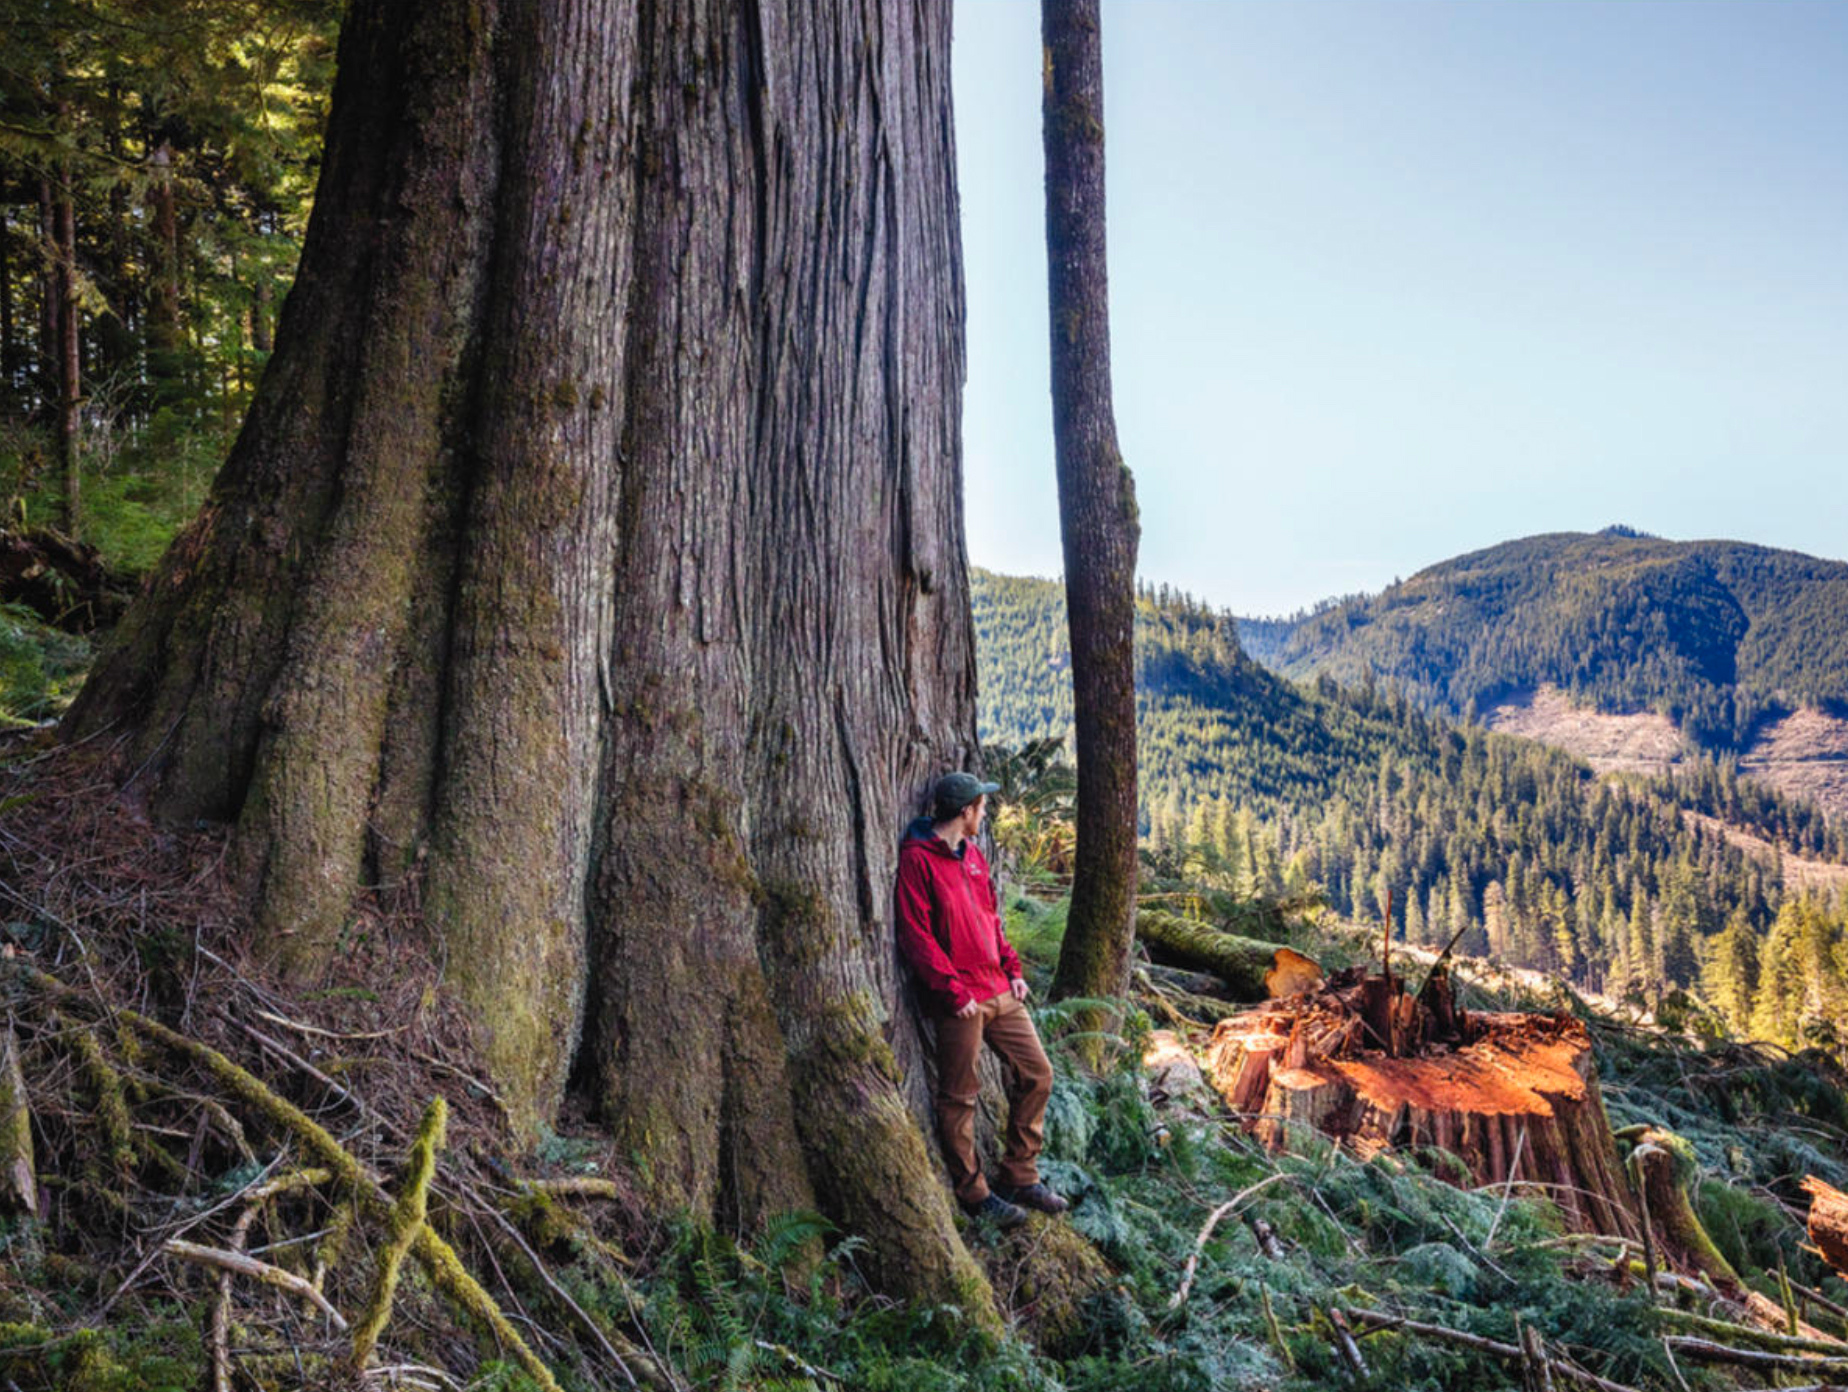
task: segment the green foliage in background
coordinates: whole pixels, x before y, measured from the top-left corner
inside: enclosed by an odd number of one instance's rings
[[[39,723],[56,715],[70,699],[85,673],[93,651],[89,640],[45,625],[33,612],[20,605],[0,604],[0,728]]]
[[[1840,962],[1848,959],[1848,922],[1838,908],[1801,904],[1774,860],[1749,853],[1690,813],[1750,828],[1784,852],[1848,863],[1848,832],[1811,806],[1741,779],[1731,762],[1705,761],[1670,778],[1600,777],[1564,751],[1446,721],[1372,682],[1346,689],[1327,676],[1299,686],[1262,668],[1241,651],[1236,621],[1181,596],[1146,590],[1138,599],[1137,664],[1142,815],[1152,874],[1213,882],[1240,898],[1320,895],[1334,912],[1355,922],[1381,922],[1390,896],[1397,930],[1409,941],[1437,946],[1462,931],[1461,951],[1561,975],[1578,987],[1661,1008],[1677,993],[1714,1028],[1795,1045],[1848,1036],[1848,1005]],[[974,573],[980,731],[985,741],[1014,746],[1066,736],[1072,709],[1061,590],[1056,583]]]

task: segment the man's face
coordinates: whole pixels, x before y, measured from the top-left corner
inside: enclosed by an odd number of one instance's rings
[[[985,814],[986,796],[982,794],[965,810],[966,824],[966,834],[972,836],[979,834]]]

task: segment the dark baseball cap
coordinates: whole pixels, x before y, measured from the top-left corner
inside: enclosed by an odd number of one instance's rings
[[[934,786],[933,797],[935,809],[941,815],[948,816],[960,812],[979,797],[999,791],[999,785],[992,782],[983,782],[970,773],[958,771],[943,775]]]

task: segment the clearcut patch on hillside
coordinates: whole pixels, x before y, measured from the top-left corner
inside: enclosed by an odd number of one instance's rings
[[[1740,760],[1740,771],[1761,780],[1787,795],[1810,798],[1833,815],[1848,814],[1848,720],[1814,709],[1802,709],[1764,726]]]
[[[1785,883],[1799,892],[1816,891],[1828,893],[1848,885],[1848,866],[1801,856],[1783,850],[1780,862]],[[1690,821],[1724,838],[1731,845],[1766,862],[1779,861],[1781,850],[1770,841],[1708,815],[1684,809],[1682,815]]]
[[[1566,692],[1550,684],[1516,694],[1487,712],[1486,723],[1491,730],[1531,739],[1558,747],[1587,762],[1597,772],[1665,773],[1679,761],[1685,750],[1684,740],[1671,719],[1653,712],[1613,714],[1574,704]]]
[[[1587,762],[1597,773],[1628,772],[1656,775],[1671,772],[1684,761],[1689,748],[1671,720],[1655,712],[1608,713],[1575,704],[1561,688],[1545,685],[1518,693],[1488,711],[1485,722],[1491,730],[1547,743]],[[1805,708],[1762,725],[1738,761],[1739,771],[1788,796],[1811,800],[1833,816],[1848,815],[1848,720],[1813,708]],[[1832,884],[1838,867],[1817,863]],[[1735,845],[1758,840],[1746,833],[1738,833]]]

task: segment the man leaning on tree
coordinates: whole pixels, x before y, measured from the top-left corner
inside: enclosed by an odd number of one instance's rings
[[[936,1021],[938,1074],[937,1119],[957,1198],[967,1212],[1006,1227],[1025,1221],[1024,1206],[1050,1213],[1064,1212],[1068,1202],[1040,1181],[1037,1166],[1053,1072],[1024,1003],[1030,991],[1001,923],[996,892],[984,855],[974,841],[986,811],[986,796],[999,786],[955,771],[935,784],[932,814],[914,819],[901,842],[896,892],[898,944],[916,973],[923,1002]],[[1010,1068],[1008,1124],[999,1180],[991,1190],[975,1152],[974,1121],[978,1094],[977,1061],[984,1041]]]

